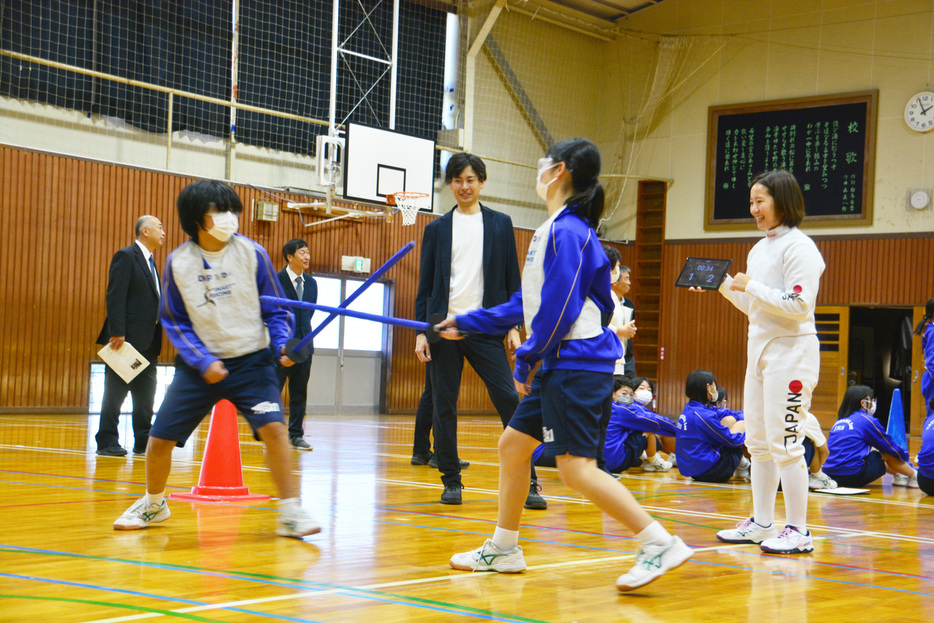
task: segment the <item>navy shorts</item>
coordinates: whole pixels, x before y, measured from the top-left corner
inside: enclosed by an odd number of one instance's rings
[[[716,463],[706,471],[699,475],[691,477],[696,481],[719,483],[726,482],[732,478],[735,471],[744,455],[742,449],[727,448],[725,447],[720,449],[720,457]]]
[[[222,360],[229,373],[226,378],[216,384],[208,384],[197,370],[189,366],[177,356],[175,375],[168,389],[149,435],[159,439],[170,440],[182,445],[218,401],[226,399],[233,403],[246,418],[255,434],[258,429],[271,422],[283,422],[283,412],[280,392],[275,369],[269,356],[269,351],[264,349],[247,355]]]
[[[868,453],[863,462],[860,471],[854,474],[841,474],[825,472],[837,482],[838,486],[854,488],[860,488],[882,477],[886,472],[886,466],[884,460],[878,451],[873,450]]]
[[[646,435],[638,431],[630,431],[624,441],[625,455],[620,465],[607,465],[608,470],[615,473],[621,472],[633,467],[638,467],[642,465],[642,453],[646,450],[648,443]]]
[[[809,438],[804,438],[803,445],[805,450],[804,455],[805,464],[809,469],[811,463],[813,460],[816,453],[816,448],[814,442]]]
[[[934,478],[927,475],[918,470],[917,477],[920,489],[925,493],[930,496],[934,496]]]
[[[578,370],[553,369],[534,376],[531,386],[531,392],[522,399],[509,423],[510,427],[545,443],[544,455],[559,456],[566,454],[596,459],[600,436],[600,421],[605,416],[609,418],[612,398],[613,374]]]

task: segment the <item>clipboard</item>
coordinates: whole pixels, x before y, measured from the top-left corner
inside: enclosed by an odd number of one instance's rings
[[[688,257],[675,284],[676,287],[688,288],[693,287],[710,290],[717,290],[723,282],[732,263],[732,259],[723,259]]]
[[[111,348],[109,343],[104,345],[98,352],[98,354],[108,366],[109,366],[128,384],[141,372],[150,364],[149,360],[144,356],[128,342],[125,341],[119,349],[115,350]]]

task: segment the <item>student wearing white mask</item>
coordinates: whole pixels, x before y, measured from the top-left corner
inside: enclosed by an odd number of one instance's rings
[[[728,414],[724,415],[716,406],[718,392],[714,374],[706,370],[695,370],[688,375],[685,386],[685,394],[688,400],[678,420],[676,442],[677,466],[682,475],[702,482],[725,482],[734,477],[745,477],[749,475],[749,461],[744,456],[744,445],[746,440],[745,423]]]
[[[299,538],[319,532],[322,528],[302,509],[297,479],[292,472],[289,439],[283,417],[280,388],[268,349],[270,342],[283,367],[295,364],[285,354],[285,344],[291,336],[295,319],[285,306],[260,301],[262,295],[283,298],[283,291],[267,253],[261,246],[243,235],[236,235],[242,203],[232,187],[218,181],[201,180],[184,187],[176,201],[180,226],[192,239],[171,252],[166,264],[160,314],[168,339],[178,351],[175,375],[150,431],[146,453],[146,493],[134,503],[113,523],[115,530],[136,530],[167,520],[171,514],[164,496],[172,465],[172,450],[183,444],[213,406],[223,398],[233,403],[248,421],[256,437],[264,443],[267,464],[279,494],[276,535]]]
[[[539,164],[538,191],[546,197],[548,219],[535,232],[527,253],[521,288],[505,303],[489,309],[480,308],[442,321],[442,338],[461,339],[461,335],[446,328],[485,332],[497,332],[524,321],[530,336],[517,350],[513,378],[517,391],[525,395],[498,443],[500,468],[498,517],[493,536],[477,549],[453,555],[449,565],[460,570],[517,573],[527,569],[522,548],[519,544],[519,528],[532,455],[543,442],[545,455],[554,457],[561,479],[603,511],[633,531],[641,544],[635,566],[616,580],[618,591],[629,591],[653,581],[687,561],[693,551],[646,512],[623,484],[596,466],[601,420],[611,412],[614,367],[623,350],[615,333],[603,325],[601,314],[612,312],[609,261],[599,245],[595,229],[604,211],[604,192],[599,180],[601,155],[595,145],[586,139],[569,139],[553,145]],[[531,369],[541,361],[541,367],[533,378]]]
[[[823,467],[824,472],[832,477],[839,486],[860,488],[878,479],[888,472],[895,475],[894,485],[918,488],[917,472],[910,463],[907,450],[900,447],[885,432],[879,420],[875,417],[876,400],[871,388],[863,384],[847,388],[838,411],[838,418],[828,435],[829,456]]]

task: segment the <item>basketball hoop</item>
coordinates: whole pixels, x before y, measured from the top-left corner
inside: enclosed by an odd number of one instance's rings
[[[430,209],[429,194],[421,192],[397,192],[387,196],[387,204],[396,206],[402,214],[403,222],[403,226],[415,225],[417,213],[422,209],[426,210]]]

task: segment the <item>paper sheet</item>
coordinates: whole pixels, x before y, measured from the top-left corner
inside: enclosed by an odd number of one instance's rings
[[[112,349],[109,344],[105,344],[98,354],[104,361],[110,367],[128,384],[143,370],[149,365],[148,359],[141,354],[128,342],[124,342],[120,348],[116,350]]]
[[[871,489],[857,488],[838,487],[834,489],[817,489],[815,492],[832,494],[837,495],[855,495],[869,493]]]

